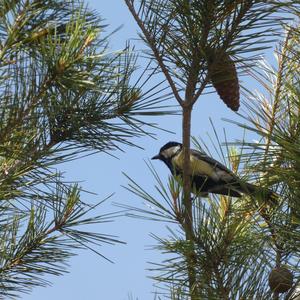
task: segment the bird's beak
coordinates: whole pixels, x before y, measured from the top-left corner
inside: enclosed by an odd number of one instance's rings
[[[160,154],[158,154],[156,155],[151,158],[152,160],[159,159],[161,158]]]

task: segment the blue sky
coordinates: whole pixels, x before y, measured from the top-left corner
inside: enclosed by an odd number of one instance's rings
[[[152,274],[146,269],[150,267],[149,262],[161,262],[162,256],[158,253],[148,248],[156,242],[149,236],[150,232],[160,236],[166,236],[165,224],[124,217],[120,217],[112,223],[96,226],[93,230],[104,233],[116,235],[128,244],[124,245],[104,245],[99,251],[114,261],[114,265],[87,251],[80,251],[77,256],[70,260],[69,274],[59,277],[46,277],[54,284],[50,287],[34,289],[30,295],[21,297],[26,300],[44,300],[61,299],[70,300],[93,299],[126,300],[131,293],[136,298],[145,300],[154,298],[153,294],[156,290],[148,276]],[[128,183],[122,172],[125,172],[146,188],[153,190],[154,180],[147,169],[144,161],[156,154],[161,146],[169,140],[180,140],[181,134],[181,118],[168,116],[154,119],[160,126],[177,133],[173,134],[157,131],[157,141],[147,136],[134,141],[146,150],[124,147],[125,152],[116,153],[119,160],[101,153],[65,164],[59,168],[64,171],[67,179],[80,181],[84,189],[95,193],[98,195],[83,195],[83,200],[93,202],[99,201],[114,192],[114,196],[104,205],[100,207],[97,212],[104,213],[118,210],[112,202],[143,206],[143,202],[120,186]],[[229,134],[230,140],[242,137],[242,131],[222,120],[222,118],[237,119],[237,115],[225,107],[216,94],[212,95],[205,95],[197,102],[193,115],[192,134],[197,137],[201,136],[204,140],[208,140],[207,133],[213,134],[209,120],[209,116],[213,120],[219,133],[222,135],[223,127]],[[122,25],[121,29],[111,37],[111,46],[113,50],[123,49],[127,39],[137,38],[137,28],[123,1],[119,0],[101,1],[91,0],[86,2],[101,15],[109,26],[107,30],[109,32]],[[159,162],[155,162],[155,168],[166,183],[169,174],[167,168]],[[141,61],[142,65],[147,61]]]

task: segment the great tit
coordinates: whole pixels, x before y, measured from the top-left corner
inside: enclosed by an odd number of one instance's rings
[[[195,191],[202,196],[207,196],[208,193],[212,193],[217,194],[235,197],[240,197],[244,194],[255,196],[261,195],[262,199],[275,199],[277,194],[271,191],[243,181],[230,170],[222,164],[214,159],[199,151],[191,149],[190,152],[190,162],[191,172],[192,188],[197,190]],[[159,154],[151,158],[154,159],[158,159],[164,162],[168,167],[174,176],[182,176],[183,170],[183,147],[181,143],[175,142],[169,142],[160,149]]]

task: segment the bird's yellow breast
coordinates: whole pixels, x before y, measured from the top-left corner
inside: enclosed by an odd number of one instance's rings
[[[214,177],[214,170],[213,166],[206,162],[202,160],[196,158],[192,155],[190,155],[190,161],[192,177],[194,175],[200,175],[205,176]],[[173,158],[173,165],[177,168],[181,170],[183,169],[183,152],[181,152],[181,153]]]

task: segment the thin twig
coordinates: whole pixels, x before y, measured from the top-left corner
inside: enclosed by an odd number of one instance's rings
[[[134,7],[133,2],[128,1],[130,0],[125,0],[125,2],[127,6],[138,25],[142,31],[153,53],[156,60],[167,80],[177,101],[181,106],[183,105],[183,101],[180,96],[175,84],[163,60],[158,48],[156,47],[155,40],[151,35],[151,34],[145,27],[143,22],[139,17]]]
[[[15,267],[23,265],[23,258],[34,250],[38,248],[41,244],[40,242],[50,235],[56,231],[60,231],[62,228],[67,222],[73,210],[67,209],[60,222],[56,222],[54,225],[41,235],[37,236],[35,240],[31,242],[29,246],[26,250],[21,253],[23,254],[15,258],[8,264],[0,268],[0,274]]]

